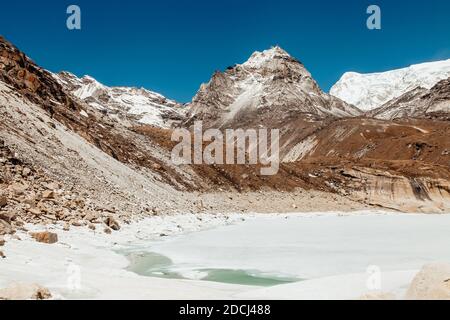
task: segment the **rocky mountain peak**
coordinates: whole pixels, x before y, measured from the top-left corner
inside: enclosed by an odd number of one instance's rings
[[[247,73],[249,72],[258,77],[259,76],[265,78],[272,78],[272,80],[279,80],[301,82],[309,82],[310,90],[318,90],[318,85],[312,79],[310,72],[306,69],[302,63],[293,57],[279,46],[275,46],[270,49],[260,52],[254,52],[246,62],[236,67],[237,71],[243,71]]]
[[[278,46],[262,52],[255,52],[245,63],[236,65],[223,72],[216,72],[208,83],[202,85],[190,106],[188,123],[197,120],[203,120],[213,125],[223,126],[250,123],[261,125],[274,119],[281,121],[287,117],[294,118],[296,113],[299,118],[311,117],[315,118],[352,116],[361,114],[358,109],[324,93],[303,64],[291,56],[284,50]]]
[[[284,50],[280,46],[276,46],[269,49],[261,52],[257,51],[252,54],[251,56],[242,66],[249,68],[259,68],[264,67],[276,61],[286,61],[295,60]]]

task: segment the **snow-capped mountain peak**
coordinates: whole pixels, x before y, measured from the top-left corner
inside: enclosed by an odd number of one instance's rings
[[[279,47],[274,47],[268,50],[253,53],[247,61],[230,68],[223,72],[216,72],[208,83],[202,85],[190,105],[189,120],[204,120],[212,125],[223,126],[246,123],[272,123],[276,119],[281,122],[287,117],[318,118],[323,118],[331,116],[341,117],[352,116],[361,114],[360,110],[342,101],[323,92],[304,65]]]
[[[251,68],[260,68],[272,62],[277,58],[284,59],[292,59],[292,57],[284,50],[278,46],[276,46],[269,49],[261,52],[257,51],[253,53],[249,59],[241,65],[244,67]]]
[[[111,119],[124,122],[128,120],[134,121],[143,124],[147,124],[164,128],[170,127],[171,121],[181,119],[183,111],[181,104],[166,98],[162,95],[142,88],[122,87],[109,87],[99,82],[94,78],[90,76],[85,76],[80,78],[68,72],[62,72],[53,76],[63,85],[63,87],[79,99],[84,101],[90,106],[103,112],[110,116]]]
[[[367,111],[372,110],[381,106],[391,100],[399,97],[406,93],[419,87],[430,89],[440,81],[450,77],[450,59],[441,61],[431,62],[414,65],[409,67],[380,73],[362,74],[354,72],[347,72],[341,78],[330,90],[330,94],[358,107],[362,110]]]

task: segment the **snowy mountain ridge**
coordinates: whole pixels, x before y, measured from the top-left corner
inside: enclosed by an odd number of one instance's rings
[[[92,107],[106,114],[114,121],[119,121],[126,125],[147,124],[162,128],[170,128],[175,121],[189,123],[195,120],[202,120],[220,127],[234,123],[271,123],[271,119],[283,119],[299,117],[307,121],[315,121],[328,117],[350,117],[362,115],[362,111],[372,111],[383,106],[394,117],[404,113],[385,106],[404,95],[419,89],[429,90],[440,81],[450,78],[450,60],[424,63],[401,69],[378,73],[366,74],[347,72],[332,88],[329,94],[323,92],[304,65],[280,47],[276,46],[261,52],[255,51],[246,62],[230,67],[223,72],[216,72],[208,83],[202,85],[190,104],[186,107],[157,93],[141,88],[117,87],[108,87],[88,75],[80,78],[68,72],[63,72],[53,75],[66,90]]]
[[[146,124],[164,128],[170,127],[171,120],[179,119],[183,113],[182,105],[172,100],[166,98],[162,95],[142,88],[122,87],[110,87],[106,86],[89,76],[79,78],[68,72],[63,72],[53,75],[60,84],[76,97],[85,102],[90,106],[109,115],[111,118],[120,121],[126,118],[131,118],[141,124]]]
[[[356,106],[363,111],[368,111],[379,107],[391,100],[399,97],[406,93],[419,87],[430,89],[440,81],[450,77],[450,59],[447,60],[418,64],[405,68],[378,73],[362,74],[354,72],[347,72],[342,77],[330,90],[330,94]]]
[[[424,88],[417,88],[414,90],[408,92],[398,98],[391,100],[381,107],[370,111],[366,115],[379,119],[392,120],[400,118],[431,118],[444,120],[449,119],[450,113],[450,78],[441,81],[429,90]]]

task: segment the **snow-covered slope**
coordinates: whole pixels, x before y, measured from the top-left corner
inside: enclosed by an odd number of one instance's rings
[[[417,88],[408,92],[401,96],[388,102],[381,107],[368,112],[367,115],[380,119],[391,120],[402,118],[431,118],[450,119],[450,78],[441,81],[429,90],[424,88]]]
[[[383,105],[387,102],[419,87],[430,89],[440,81],[450,77],[450,59],[448,60],[418,64],[405,68],[381,73],[363,74],[352,72],[345,73],[339,81],[330,89],[330,94],[358,107],[362,110],[367,111],[377,108]]]
[[[91,77],[86,76],[81,79],[70,73],[66,72],[57,73],[53,76],[70,92],[78,98],[84,101],[92,107],[101,111],[107,114],[113,119],[119,121],[125,119],[130,119],[142,124],[147,124],[164,128],[170,127],[170,123],[174,120],[180,120],[182,113],[182,106],[176,102],[168,99],[157,93],[143,89],[124,87],[107,87]]]
[[[265,123],[275,118],[280,120],[288,118],[302,117],[323,118],[331,116],[342,117],[360,115],[360,110],[342,101],[323,92],[303,65],[278,46],[262,52],[255,52],[246,63],[229,68],[224,72],[216,72],[208,84],[203,84],[192,102],[189,113],[191,119],[200,119],[218,125],[252,123]]]

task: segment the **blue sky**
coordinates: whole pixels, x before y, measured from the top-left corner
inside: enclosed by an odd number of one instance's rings
[[[327,91],[345,71],[371,72],[387,70],[422,62],[450,58],[450,0],[409,1],[403,0],[317,0],[311,1],[289,0],[158,0],[97,1],[75,0],[68,1],[36,0],[2,2],[0,14],[0,33],[24,51],[40,65],[52,71],[68,70],[78,75],[89,74],[105,84],[145,87],[183,102],[189,101],[196,92],[202,82],[207,82],[215,70],[222,70],[231,65],[244,62],[256,50],[263,50],[278,44],[305,64],[323,89]],[[82,12],[82,31],[69,31],[66,27],[66,7],[71,4],[80,5]],[[378,4],[382,11],[382,30],[371,31],[366,28],[366,10],[369,4]]]

